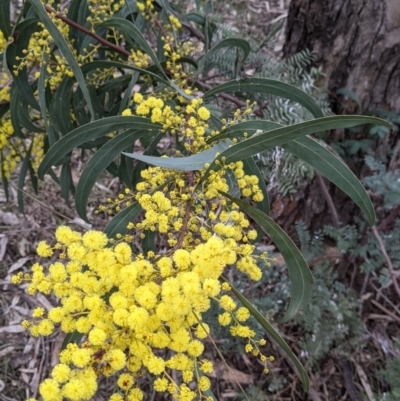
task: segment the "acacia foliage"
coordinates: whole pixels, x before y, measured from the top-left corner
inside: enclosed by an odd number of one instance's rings
[[[219,324],[230,327],[231,335],[247,339],[246,351],[251,352],[267,366],[268,358],[259,349],[266,342],[244,323],[251,315],[285,351],[298,370],[305,389],[309,387],[307,375],[300,362],[274,328],[250,302],[223,277],[227,270],[234,266],[251,280],[259,280],[262,274],[258,261],[268,262],[267,254],[255,255],[255,245],[265,233],[274,241],[285,259],[292,282],[291,301],[282,322],[291,319],[310,299],[312,279],[307,263],[290,238],[270,217],[267,189],[253,157],[261,152],[280,146],[309,164],[353,198],[373,225],[374,211],[365,189],[344,163],[317,140],[308,136],[325,130],[347,128],[362,124],[391,125],[374,117],[360,116],[325,116],[317,102],[299,88],[277,80],[265,78],[239,78],[239,73],[253,49],[246,40],[238,38],[213,39],[213,28],[207,11],[183,15],[167,1],[123,2],[72,0],[68,5],[31,0],[25,4],[14,26],[4,18],[1,22],[5,101],[1,107],[1,174],[6,191],[11,172],[20,163],[18,185],[22,189],[28,171],[34,187],[48,173],[58,185],[67,202],[72,192],[78,214],[87,221],[87,205],[92,187],[105,169],[120,178],[127,188],[111,205],[116,213],[103,232],[89,231],[82,235],[64,226],[57,228],[54,245],[40,242],[37,251],[42,258],[58,257],[59,261],[46,268],[40,264],[33,266],[31,275],[16,275],[13,282],[29,281],[28,293],[55,294],[62,302],[47,315],[40,308],[34,311],[34,320],[23,323],[32,335],[50,335],[58,323],[67,335],[58,365],[39,388],[44,401],[66,397],[78,400],[92,398],[97,388],[97,375],[117,375],[119,391],[110,398],[114,401],[143,399],[143,393],[136,381],[144,371],[151,375],[156,391],[167,392],[178,400],[213,399],[209,381],[203,374],[211,372],[212,364],[202,357],[204,347],[201,341],[210,334],[202,315],[215,302],[220,306]],[[309,112],[310,120],[285,126],[262,118],[259,105],[249,100],[254,92],[261,96],[278,96],[297,103]],[[232,73],[235,78],[218,85],[209,84],[214,56],[224,48],[235,49],[237,56]],[[71,178],[72,160],[79,151],[90,156],[76,188]],[[225,100],[222,113],[213,111],[220,98]],[[133,152],[139,140],[144,153]],[[135,233],[141,241],[131,248]],[[187,384],[197,382],[194,392]],[[111,210],[101,205],[99,211]]]

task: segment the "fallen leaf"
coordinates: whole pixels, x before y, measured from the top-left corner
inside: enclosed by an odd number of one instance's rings
[[[225,365],[224,363],[216,361],[212,364],[214,364],[214,371],[208,376],[220,379],[229,382],[233,383],[246,384],[253,384],[254,380],[253,376],[242,372],[234,368]]]
[[[10,346],[5,348],[1,350],[0,351],[0,358],[2,358],[7,355],[13,352],[15,348],[12,346]]]
[[[12,264],[8,271],[8,275],[9,275],[20,268],[24,266],[26,262],[31,258],[28,257],[24,257],[19,259],[13,264]]]
[[[43,294],[39,293],[38,293],[36,297],[40,304],[48,311],[49,311],[54,308],[53,307],[53,306]]]
[[[2,212],[0,209],[0,220],[6,225],[13,225],[11,226],[19,225],[20,223],[20,221],[16,214],[15,214],[11,212]]]
[[[361,366],[358,364],[353,360],[353,362],[356,368],[356,370],[362,384],[366,394],[367,394],[369,401],[375,401],[375,398],[371,387],[369,383],[367,375]]]
[[[0,327],[0,333],[20,333],[25,331],[25,329],[20,325],[9,325],[11,326]]]
[[[8,242],[8,238],[4,236],[0,240],[0,261],[2,261],[5,254]]]
[[[27,251],[29,248],[30,242],[24,238],[23,238],[19,241],[18,245],[18,249],[21,256],[26,256],[27,252]]]

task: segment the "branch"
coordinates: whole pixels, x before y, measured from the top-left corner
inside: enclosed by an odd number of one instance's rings
[[[128,51],[121,47],[105,39],[100,36],[77,23],[65,16],[56,12],[54,9],[49,6],[45,5],[46,11],[51,14],[54,14],[55,18],[61,19],[63,21],[68,25],[94,38],[100,43],[121,54],[128,57],[131,55]],[[217,95],[234,103],[239,107],[244,107],[247,105],[246,102],[240,100],[235,97],[225,93],[220,93]],[[189,29],[195,36],[199,36],[200,32],[195,29],[185,25],[185,28]],[[201,82],[196,82],[207,90],[212,89],[212,86]]]
[[[71,26],[84,33],[92,37],[102,44],[110,48],[119,53],[129,57],[131,53],[119,46],[113,43],[108,41],[95,33],[92,32],[86,28],[64,16],[64,15],[58,13],[52,8],[46,5],[44,7],[47,12],[54,15],[56,18],[60,19],[70,26]]]
[[[190,199],[186,204],[186,207],[184,219],[180,234],[178,240],[177,244],[174,246],[173,251],[180,249],[183,243],[186,232],[188,227],[188,223],[190,218],[191,206],[192,203]]]
[[[242,101],[239,99],[235,97],[225,93],[220,93],[216,95],[219,96],[234,103],[239,107],[245,107],[247,106],[246,102]],[[195,82],[197,83],[203,87],[204,89],[208,90],[212,89],[212,86],[208,84],[198,81]]]
[[[372,232],[376,239],[383,255],[387,264],[388,268],[394,287],[396,291],[400,298],[400,288],[398,283],[397,280],[396,274],[394,270],[393,265],[384,245],[383,241],[377,230],[376,226],[372,226]]]
[[[325,183],[320,173],[316,172],[316,175],[321,188],[323,194],[328,204],[328,206],[331,212],[335,227],[339,227],[339,218],[337,213],[336,208],[327,188]]]
[[[205,38],[203,34],[195,28],[194,28],[188,24],[182,23],[182,26],[186,28],[191,34],[200,40],[203,41],[205,40]]]
[[[400,206],[398,206],[391,210],[391,211],[387,217],[383,219],[379,225],[377,226],[377,230],[380,231],[384,231],[388,229],[391,224],[395,219],[398,215],[400,211]]]

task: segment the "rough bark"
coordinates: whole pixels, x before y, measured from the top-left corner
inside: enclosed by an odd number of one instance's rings
[[[315,63],[322,66],[326,75],[327,87],[334,94],[337,89],[344,87],[350,89],[356,93],[360,99],[364,110],[369,110],[378,108],[386,110],[400,110],[400,0],[292,0],[290,5],[286,33],[286,42],[284,48],[285,56],[289,56],[307,48],[315,51],[317,58]],[[341,111],[355,112],[355,104],[350,101],[342,105]]]
[[[312,232],[321,228],[325,225],[335,225],[336,221],[330,210],[319,181],[315,178],[310,182],[305,180],[293,195],[283,198],[275,193],[271,193],[271,217],[290,235],[295,238],[295,223],[301,219]],[[323,179],[334,200],[337,211],[339,211],[339,222],[343,223],[349,222],[354,215],[360,213],[350,198],[340,190],[334,186],[329,184],[328,180]]]

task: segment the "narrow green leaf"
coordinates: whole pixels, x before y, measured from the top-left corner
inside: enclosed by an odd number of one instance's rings
[[[229,189],[228,193],[233,197],[238,199],[241,195],[240,189],[238,185],[238,183],[233,171],[229,169],[226,172],[225,176]]]
[[[0,120],[10,109],[10,103],[3,103],[5,104],[0,104]]]
[[[14,132],[19,138],[24,139],[25,137],[24,133],[22,132],[20,123],[19,114],[21,97],[15,85],[15,83],[13,83],[11,87],[10,96],[10,118]]]
[[[205,22],[205,17],[200,14],[196,13],[189,13],[184,15],[183,14],[180,18],[181,23],[182,22],[191,21],[203,26],[205,25],[206,21]]]
[[[224,139],[244,138],[244,133],[247,133],[249,137],[253,136],[255,132],[259,130],[265,132],[284,126],[278,123],[267,120],[252,120],[248,121],[241,122],[229,127],[218,135],[211,137],[207,138],[207,143],[210,143]]]
[[[38,90],[39,104],[43,121],[46,128],[48,127],[48,121],[46,104],[45,91],[45,80],[47,72],[46,64],[48,59],[48,57],[47,53],[43,53],[43,59],[44,61],[40,69],[40,73],[38,81]]]
[[[142,154],[136,153],[122,153],[127,156],[144,162],[148,164],[160,167],[167,168],[175,170],[184,171],[189,171],[200,170],[204,169],[204,164],[209,163],[215,159],[217,153],[223,152],[230,145],[226,142],[219,142],[218,144],[211,148],[203,152],[186,157],[174,158],[168,158],[148,156]]]
[[[361,209],[366,215],[371,226],[375,224],[375,213],[373,205],[368,194],[362,184],[346,165],[336,156],[322,145],[312,138],[304,137],[284,145],[283,148],[309,164],[348,195]]]
[[[76,209],[80,217],[87,222],[86,207],[89,196],[93,186],[102,172],[107,168],[118,155],[130,145],[143,136],[149,133],[147,130],[137,130],[129,129],[116,136],[110,140],[96,152],[94,156],[90,159],[79,180],[76,191],[75,202]]]
[[[31,179],[32,186],[35,192],[35,194],[38,194],[38,180],[36,174],[34,170],[31,161],[28,166],[29,171],[30,175],[30,179]]]
[[[72,123],[71,119],[70,108],[72,88],[75,81],[71,78],[66,76],[62,80],[55,93],[54,94],[51,105],[50,104],[51,111],[50,115],[51,125],[63,136],[65,135],[74,129],[73,121]],[[53,137],[51,138],[49,137],[50,146],[52,146],[57,138]]]
[[[5,175],[4,166],[4,158],[2,150],[0,152],[0,160],[1,164],[0,165],[2,182],[3,186],[4,192],[7,202],[9,201],[9,191],[8,186],[9,188],[8,181],[8,180]]]
[[[53,170],[50,170],[49,173],[50,176],[57,185],[60,185],[60,181],[58,177],[56,175]]]
[[[105,169],[113,175],[111,176],[118,177],[119,173],[118,165],[114,162],[112,161]]]
[[[157,36],[156,55],[161,64],[165,62],[166,62],[166,57],[164,54],[165,50],[164,47],[165,43],[162,38],[163,37],[163,33],[160,31],[157,35]]]
[[[82,1],[80,0],[73,0],[69,2],[67,14],[67,18],[75,22],[78,22],[79,11],[81,6]],[[79,33],[83,33],[75,29],[70,29],[69,32],[69,43],[72,43],[74,47],[77,52],[79,49]]]
[[[87,87],[91,100],[95,114],[96,119],[104,117],[106,113],[104,108],[100,101],[100,98],[97,92],[95,85],[91,84],[90,83]]]
[[[10,17],[10,1],[6,0],[4,0],[0,2],[0,29],[3,33],[6,39],[10,36],[11,32]]]
[[[210,397],[212,401],[217,401],[217,400],[211,389],[209,389],[207,390],[202,392],[202,394],[206,397],[208,401]]]
[[[241,209],[253,219],[274,242],[281,253],[287,265],[291,282],[291,300],[288,308],[281,322],[285,322],[293,318],[302,306],[304,306],[310,301],[313,281],[312,275],[306,261],[294,243],[286,233],[267,215],[256,208],[238,199],[236,199],[227,194],[223,194],[233,202],[237,204]]]
[[[23,50],[28,48],[29,43],[32,33],[39,29],[38,26],[39,19],[35,18],[29,18],[20,23],[15,27],[15,31],[21,33],[17,40],[8,45],[3,58],[6,60],[8,71],[13,78],[14,84],[22,98],[32,107],[39,111],[40,109],[39,105],[33,94],[32,88],[29,82],[29,78],[26,67],[19,70],[17,76],[14,72],[14,68],[20,64],[20,60],[17,60],[17,57],[24,58]]]
[[[292,351],[288,345],[284,340],[274,328],[264,317],[252,304],[251,302],[247,300],[245,296],[234,287],[229,281],[225,279],[226,283],[227,281],[231,287],[232,291],[241,303],[249,310],[251,314],[269,334],[291,360],[294,364],[300,376],[303,386],[304,391],[307,392],[309,391],[310,385],[309,379],[306,370],[296,356]]]
[[[198,65],[196,61],[190,57],[186,57],[188,56],[184,57],[181,57],[178,61],[177,59],[177,63],[184,64],[188,64],[194,67],[196,71],[198,69]]]
[[[123,110],[125,110],[132,96],[132,92],[133,88],[137,82],[137,81],[139,77],[139,73],[135,72],[131,77],[129,84],[126,90],[123,98],[121,101],[118,114],[121,114]]]
[[[136,0],[126,0],[124,5],[120,10],[118,13],[118,16],[124,18],[128,16],[138,12],[137,6],[136,4]]]
[[[103,136],[113,131],[129,129],[139,129],[158,130],[162,127],[158,124],[152,123],[149,119],[141,117],[131,116],[114,116],[95,121],[79,127],[74,130],[63,137],[52,146],[46,154],[38,170],[38,176],[41,180],[49,170],[54,165],[67,154],[75,148],[89,141]]]
[[[67,336],[65,336],[61,346],[61,351],[62,351],[67,348],[68,344],[72,343],[79,344],[82,339],[84,335],[83,334],[76,331],[74,331],[72,332],[65,335]]]
[[[228,38],[223,40],[216,45],[212,48],[198,60],[199,68],[199,74],[203,70],[208,60],[209,60],[216,54],[222,50],[220,49],[227,48],[236,47],[242,49],[244,54],[242,62],[246,60],[251,50],[250,45],[246,40],[237,38]]]
[[[149,251],[156,252],[155,239],[155,232],[150,230],[145,230],[144,233],[145,236],[142,241],[142,250],[144,255],[146,255]]]
[[[216,116],[211,113],[210,119],[209,124],[210,122],[210,127],[211,129],[215,129],[219,131],[220,131],[223,125],[220,119]],[[210,143],[211,142],[212,142],[211,138],[209,138],[206,142]]]
[[[208,177],[211,170],[216,171],[220,170],[222,164],[215,164],[216,160],[220,160],[224,159],[225,164],[242,160],[277,146],[281,146],[300,137],[320,132],[325,130],[334,129],[347,128],[362,124],[377,124],[392,127],[389,123],[378,118],[363,116],[331,116],[321,118],[267,131],[258,135],[254,135],[250,138],[236,144],[232,146],[220,154],[209,167],[197,185],[197,187]]]
[[[112,219],[107,225],[103,231],[110,238],[116,238],[116,234],[121,234],[123,237],[128,231],[127,225],[128,227],[129,222],[133,222],[139,215],[142,209],[138,202],[135,202],[120,212],[115,216]]]
[[[83,94],[79,87],[78,86],[74,92],[73,90],[72,98],[73,112],[75,115],[77,123],[82,126],[83,125],[90,123],[90,117],[87,112],[86,102],[83,96]]]
[[[58,47],[60,51],[65,58],[75,77],[79,85],[84,97],[91,116],[94,118],[94,112],[90,97],[83,74],[66,40],[52,21],[40,0],[30,0],[31,5],[35,10],[38,16],[49,32],[52,38]]]
[[[69,163],[69,159],[68,162],[64,163],[61,170],[60,179],[61,194],[65,202],[68,207],[72,207],[71,206],[69,199],[70,189],[72,193],[73,191],[73,186],[71,169]]]
[[[88,2],[87,0],[79,0],[80,4],[79,9],[77,21],[78,24],[84,27],[87,21],[87,18],[90,14]],[[77,38],[78,36],[77,44],[80,54],[85,54],[83,49],[87,48],[83,45],[85,41],[88,37],[89,36],[84,33],[85,32],[77,31]]]
[[[121,154],[120,157],[120,162],[118,166],[118,176],[123,184],[128,188],[132,188],[133,179],[134,163],[132,159],[125,156],[125,155]],[[132,152],[132,151],[134,147],[135,146],[131,145],[125,149],[125,151]]]
[[[39,127],[34,124],[31,117],[29,113],[28,105],[21,97],[21,100],[19,104],[18,116],[19,122],[22,127],[26,128],[30,131],[35,132],[41,132],[41,133],[45,132],[45,130]]]
[[[121,91],[124,90],[132,79],[132,74],[125,74],[114,78],[111,76],[107,77],[105,82],[99,86],[97,88],[97,92],[99,95],[103,95],[108,92],[108,93],[117,91]]]
[[[204,95],[204,99],[222,92],[250,92],[263,93],[278,96],[289,99],[298,103],[307,109],[317,118],[324,116],[320,108],[313,98],[295,86],[276,80],[261,78],[249,78],[242,80],[233,80],[217,86],[209,91]]]
[[[32,88],[31,87],[28,81],[28,75],[26,71],[26,69],[21,69],[23,70],[20,70],[17,76],[13,75],[13,79],[19,93],[24,100],[32,107],[37,110],[40,110],[40,107],[38,103],[33,94]]]

